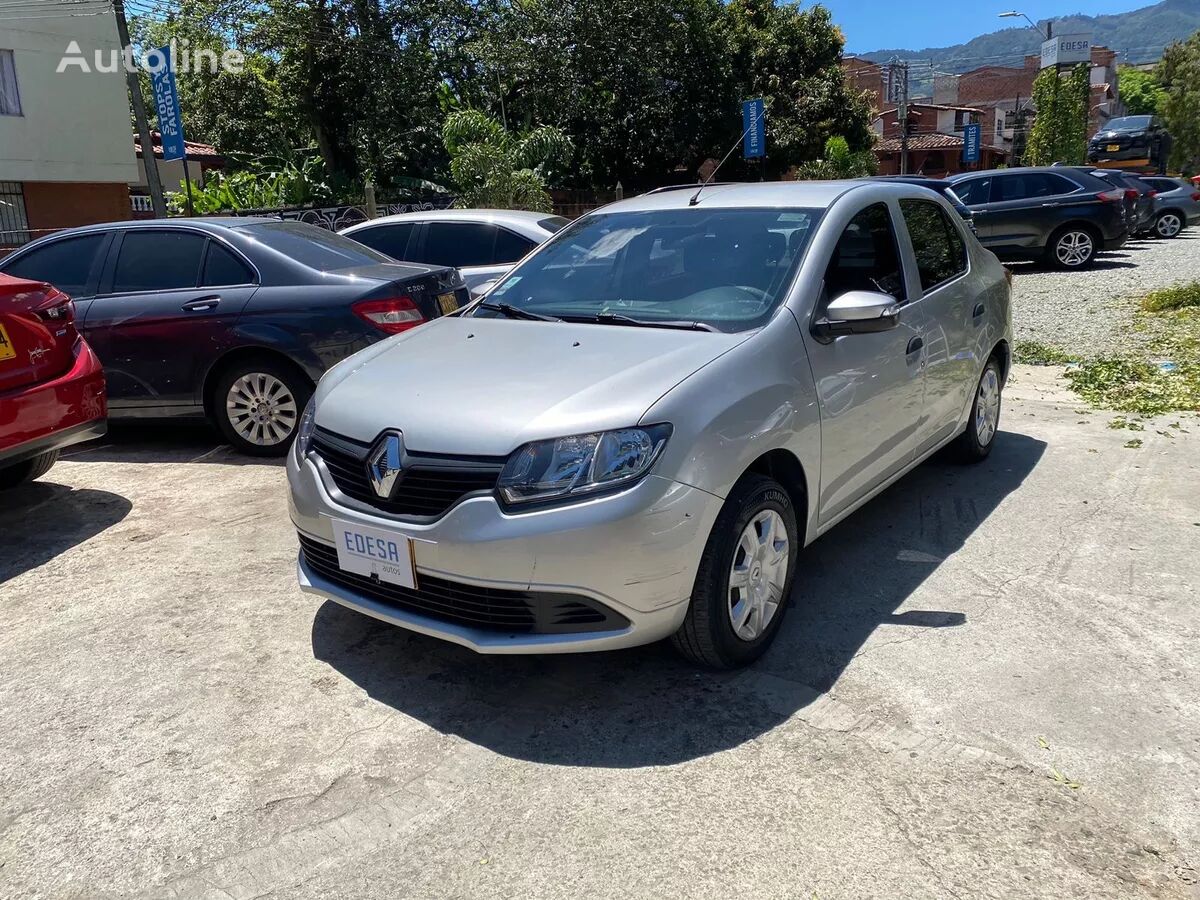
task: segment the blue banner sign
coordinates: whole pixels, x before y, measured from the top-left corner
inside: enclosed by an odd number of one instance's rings
[[[185,149],[173,60],[170,45],[154,50],[148,55],[152,64],[151,77],[161,136],[163,156],[164,161],[185,158]]]
[[[743,150],[745,159],[761,158],[765,156],[765,119],[764,102],[762,97],[743,101]]]
[[[962,158],[964,162],[976,162],[980,160],[982,126],[979,124],[969,124],[964,126],[963,138],[964,136],[963,153]]]

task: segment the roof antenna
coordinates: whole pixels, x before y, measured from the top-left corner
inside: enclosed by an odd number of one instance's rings
[[[712,180],[716,174],[739,144],[743,142],[746,136],[755,125],[755,121],[752,120],[750,125],[743,131],[741,135],[710,174],[703,182],[695,193],[689,200],[688,205],[693,206],[697,205],[700,195],[703,190]]]

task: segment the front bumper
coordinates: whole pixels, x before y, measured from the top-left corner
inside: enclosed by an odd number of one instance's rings
[[[353,507],[341,501],[317,457],[299,458],[295,451],[288,453],[289,507],[292,521],[304,537],[333,547],[332,518],[394,532],[412,539],[419,589],[422,577],[468,586],[559,595],[579,595],[612,611],[625,624],[609,630],[547,633],[474,627],[400,607],[322,576],[300,553],[298,576],[300,588],[389,623],[466,646],[480,653],[556,653],[617,649],[658,641],[677,630],[685,614],[704,546],[723,500],[706,492],[653,474],[624,492],[572,504],[516,514],[505,513],[491,495],[468,496],[433,522],[417,523]]]

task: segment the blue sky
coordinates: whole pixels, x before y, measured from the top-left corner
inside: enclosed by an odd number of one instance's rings
[[[884,48],[916,49],[949,45],[964,42],[975,36],[1013,25],[1024,19],[997,19],[997,12],[1014,9],[1022,11],[1035,20],[1078,13],[1099,15],[1123,12],[1151,5],[1156,0],[1070,0],[1066,2],[1021,0],[993,2],[989,0],[920,0],[911,3],[903,0],[822,0],[846,35],[848,53],[859,53]],[[806,0],[801,4],[806,7],[812,5]]]

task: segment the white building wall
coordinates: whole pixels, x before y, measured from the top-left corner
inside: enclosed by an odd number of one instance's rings
[[[101,49],[106,65],[110,52],[120,50],[115,21],[111,11],[96,15],[48,16],[26,19],[13,18],[11,9],[0,27],[0,49],[13,50],[22,110],[22,116],[0,115],[0,181],[49,182],[130,182],[138,179],[124,72],[102,73],[95,71],[94,50]],[[77,41],[92,72],[84,73],[74,64],[61,73],[55,72],[71,40]],[[78,7],[88,11],[98,8],[90,4]]]

